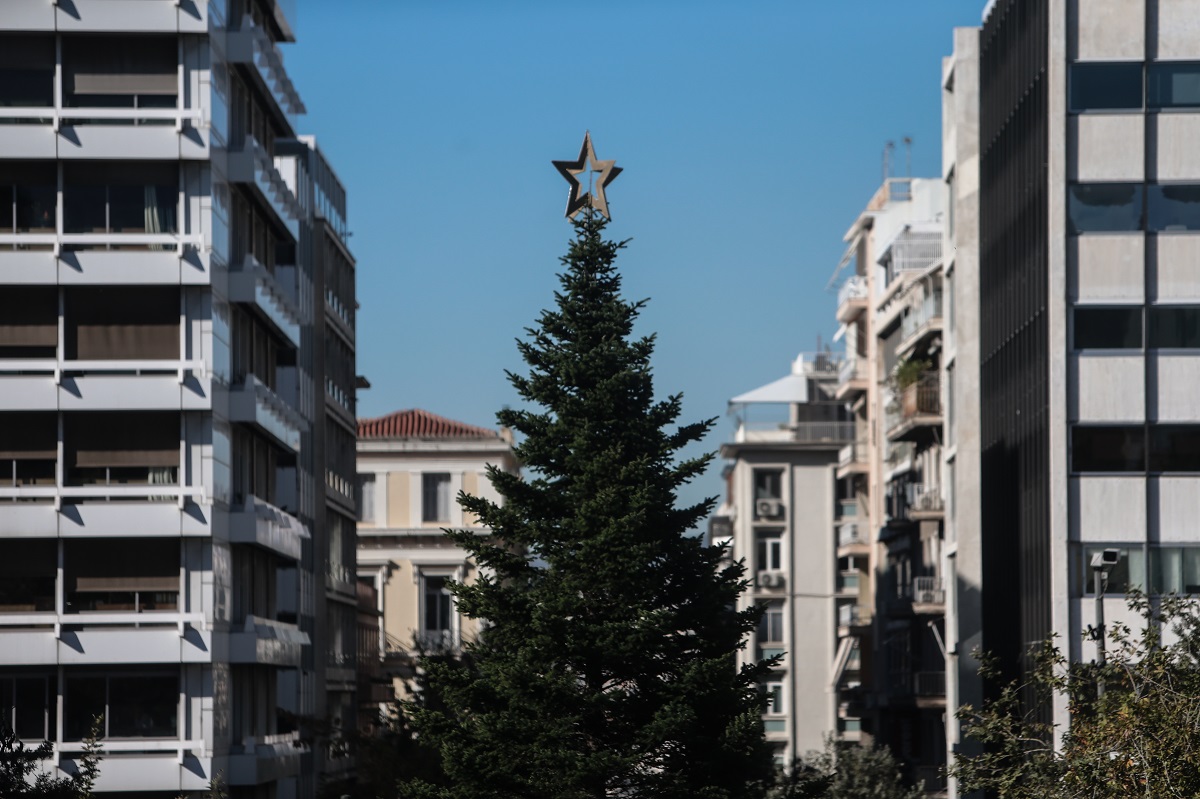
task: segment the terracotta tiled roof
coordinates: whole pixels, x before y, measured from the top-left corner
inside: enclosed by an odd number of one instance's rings
[[[395,412],[379,418],[358,420],[358,439],[384,439],[407,438],[430,439],[496,439],[502,437],[495,431],[470,425],[442,417],[420,409],[409,409]]]

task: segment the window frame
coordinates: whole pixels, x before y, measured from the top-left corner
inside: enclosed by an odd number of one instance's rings
[[[421,515],[422,523],[431,524],[449,524],[451,519],[453,499],[450,495],[450,490],[452,483],[452,476],[450,472],[422,472]],[[443,508],[443,500],[438,489],[440,485],[445,485],[445,499]],[[432,489],[432,502],[430,502],[431,496]]]

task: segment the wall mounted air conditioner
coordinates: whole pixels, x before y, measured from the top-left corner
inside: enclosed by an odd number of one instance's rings
[[[771,588],[783,588],[786,584],[786,579],[784,573],[779,571],[765,571],[758,574],[758,583],[760,587]]]
[[[777,499],[760,499],[755,501],[755,512],[757,517],[762,518],[778,518],[783,516],[784,510],[784,506],[782,501]]]

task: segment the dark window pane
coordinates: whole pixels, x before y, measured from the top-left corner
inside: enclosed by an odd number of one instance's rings
[[[175,737],[178,733],[177,717],[178,713],[178,678],[174,676],[113,677],[109,679],[109,736],[114,737]]]
[[[1142,307],[1116,308],[1093,308],[1077,307],[1074,312],[1074,349],[1085,349],[1094,348],[1113,349],[1140,348],[1142,344]]]
[[[72,186],[64,188],[64,232],[69,233],[90,233],[107,231],[106,190],[104,186],[86,185]]]
[[[46,735],[46,679],[39,678],[19,678],[14,681],[15,688],[14,693],[15,724],[14,730],[19,738],[26,741],[44,739]]]
[[[57,193],[54,187],[46,185],[40,186],[16,186],[15,198],[16,224],[16,232],[30,232],[51,233],[55,232],[56,220]]]
[[[1150,470],[1157,472],[1200,472],[1200,426],[1192,425],[1151,425],[1150,430]]]
[[[1150,185],[1148,189],[1147,201],[1148,211],[1148,229],[1156,231],[1189,231],[1200,230],[1200,185]]]
[[[64,713],[64,723],[66,740],[75,741],[83,740],[90,732],[94,718],[105,714],[106,688],[105,679],[96,677],[80,678],[76,677],[67,679]]]
[[[1143,199],[1144,187],[1140,184],[1075,184],[1069,187],[1069,214],[1072,233],[1126,231],[1140,230],[1143,226]]]
[[[1148,326],[1149,346],[1153,348],[1200,348],[1200,307],[1159,307],[1151,306],[1148,310],[1149,315]]]
[[[1070,71],[1070,110],[1077,111],[1124,109],[1142,109],[1142,63],[1105,63],[1107,64],[1077,63],[1072,65]]]
[[[1147,80],[1148,84],[1149,107],[1156,108],[1200,107],[1200,63],[1153,63],[1148,66]]]
[[[1141,471],[1145,469],[1145,448],[1143,426],[1073,427],[1072,432],[1072,471],[1077,472],[1120,472]]]

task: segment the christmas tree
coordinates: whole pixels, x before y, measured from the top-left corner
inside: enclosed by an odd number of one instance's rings
[[[485,621],[484,631],[459,663],[430,660],[422,665],[424,697],[406,707],[422,745],[440,754],[445,786],[410,781],[404,794],[438,799],[621,797],[733,798],[759,796],[772,776],[772,760],[763,739],[759,685],[770,664],[735,667],[735,654],[757,622],[759,610],[735,611],[736,599],[746,587],[743,566],[726,562],[723,548],[706,545],[693,529],[711,511],[713,500],[676,508],[677,489],[702,473],[712,456],[681,458],[680,449],[702,438],[716,420],[680,425],[681,395],[655,400],[650,362],[655,337],[636,337],[632,329],[644,302],[625,302],[615,261],[624,244],[603,239],[604,217],[588,208],[577,221],[552,310],[545,310],[518,346],[530,372],[508,378],[529,409],[505,409],[497,420],[524,435],[516,451],[529,473],[526,480],[493,469],[489,475],[504,504],[461,494],[459,502],[491,532],[447,531],[480,567],[479,581],[453,589],[459,613]]]

